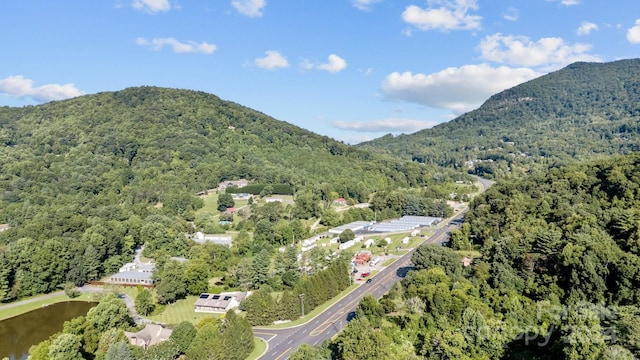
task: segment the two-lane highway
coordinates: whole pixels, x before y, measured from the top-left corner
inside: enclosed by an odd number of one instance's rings
[[[367,294],[371,294],[378,299],[388,292],[391,287],[404,276],[411,266],[411,257],[415,249],[412,249],[375,275],[369,283],[365,282],[320,314],[308,322],[299,326],[285,329],[254,328],[255,336],[264,339],[268,344],[268,349],[259,359],[278,360],[287,359],[292,351],[304,343],[312,345],[317,345],[339,333],[347,324],[362,297]],[[437,230],[422,243],[436,243],[440,244],[447,240],[449,231],[458,226],[450,223]],[[453,220],[461,220],[465,213],[466,209],[458,214]]]

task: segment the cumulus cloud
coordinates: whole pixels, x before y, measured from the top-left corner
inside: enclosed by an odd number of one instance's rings
[[[435,121],[394,118],[390,118],[386,119],[373,121],[335,121],[331,124],[339,129],[360,132],[404,133],[410,133],[434,126],[439,123]]]
[[[596,31],[599,29],[597,24],[591,22],[583,21],[580,25],[577,31],[577,34],[581,36],[585,35],[589,35],[592,31]]]
[[[382,92],[387,100],[411,102],[424,105],[429,107],[447,109],[459,114],[472,110],[478,107],[492,95],[501,91],[542,75],[529,68],[512,68],[504,66],[496,68],[486,64],[466,65],[458,68],[452,67],[433,74],[414,74],[410,72],[399,73],[395,72],[388,75],[382,85]]]
[[[143,37],[136,38],[136,43],[141,46],[145,46],[157,51],[162,49],[164,46],[168,46],[172,48],[173,52],[178,53],[195,53],[210,54],[217,50],[217,46],[216,45],[205,42],[198,43],[191,41],[184,43],[179,41],[172,37],[166,38],[156,38],[149,40]]]
[[[380,2],[382,0],[352,0],[352,5],[356,8],[360,10],[367,11],[371,10],[373,4]]]
[[[254,62],[260,68],[272,70],[278,68],[285,68],[289,66],[288,60],[277,51],[266,51],[266,56],[264,57],[255,59]]]
[[[171,5],[168,0],[134,0],[131,6],[138,10],[149,13],[155,14],[155,13],[168,11],[171,9]]]
[[[544,38],[534,41],[522,36],[503,35],[499,33],[493,35],[489,35],[483,39],[478,47],[481,53],[481,57],[486,60],[501,63],[505,63],[517,66],[534,66],[532,67],[544,66],[548,68],[556,68],[561,67],[576,61],[600,61],[599,57],[588,54],[592,47],[590,44],[585,44],[577,43],[572,45],[567,43],[561,38],[554,37]]]
[[[630,43],[635,44],[640,43],[640,19],[637,19],[634,26],[628,29],[627,34],[627,39]]]
[[[0,93],[19,98],[31,98],[39,102],[45,102],[57,100],[61,100],[83,95],[84,93],[76,88],[73,84],[66,84],[62,85],[58,84],[47,84],[36,87],[33,86],[33,80],[27,79],[20,75],[15,76],[10,76],[4,79],[0,80]]]
[[[325,70],[334,73],[339,72],[343,70],[347,67],[347,62],[342,58],[335,54],[331,54],[328,58],[328,63],[322,64],[317,65],[316,68],[321,70]]]
[[[240,13],[246,16],[253,17],[260,17],[263,15],[263,11],[266,6],[266,0],[232,0],[231,5]]]
[[[420,30],[439,30],[443,31],[456,30],[463,30],[480,29],[482,16],[469,14],[471,11],[478,10],[477,0],[431,0],[428,7],[424,9],[412,4],[406,8],[402,14],[402,20]]]

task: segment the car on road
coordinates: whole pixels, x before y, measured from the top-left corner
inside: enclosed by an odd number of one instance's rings
[[[373,279],[372,278],[368,278],[370,279],[367,279],[366,283],[371,283]]]

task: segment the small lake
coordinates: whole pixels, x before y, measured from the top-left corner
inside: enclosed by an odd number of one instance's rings
[[[53,304],[15,317],[0,321],[0,359],[7,357],[11,360],[23,360],[27,358],[29,348],[47,339],[55,333],[62,330],[64,322],[73,318],[86,315],[90,308],[98,303],[79,301],[68,301]]]

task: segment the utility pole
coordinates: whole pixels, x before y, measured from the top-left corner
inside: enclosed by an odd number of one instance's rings
[[[304,300],[303,302],[305,294],[299,294],[300,301],[301,305],[301,315],[302,313],[301,317],[304,317]]]

